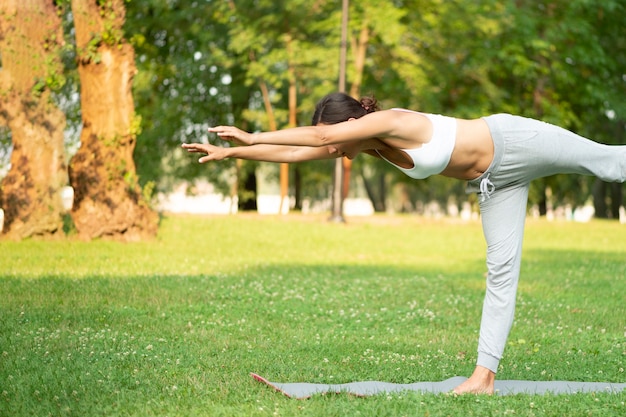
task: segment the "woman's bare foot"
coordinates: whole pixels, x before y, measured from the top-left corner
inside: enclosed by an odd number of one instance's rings
[[[471,377],[458,386],[452,391],[456,394],[488,394],[490,395],[494,393],[494,389],[495,373],[488,369],[477,365]]]

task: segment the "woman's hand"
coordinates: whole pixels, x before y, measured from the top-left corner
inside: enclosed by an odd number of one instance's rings
[[[243,131],[242,130],[232,126],[219,126],[208,128],[208,132],[215,133],[222,139],[227,141],[232,142],[238,145],[252,145],[252,140],[253,134],[248,133]]]
[[[200,158],[198,162],[203,163],[210,161],[217,161],[222,160],[228,157],[228,148],[219,147],[209,144],[193,143],[188,144],[182,144],[182,147],[190,153],[204,153],[207,155]]]

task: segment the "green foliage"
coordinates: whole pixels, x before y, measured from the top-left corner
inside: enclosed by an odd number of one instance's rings
[[[63,227],[63,232],[66,236],[73,237],[77,235],[77,230],[70,213],[66,213],[62,215]]]
[[[151,181],[147,181],[141,188],[142,192],[142,199],[139,200],[142,202],[151,202],[154,196],[155,184],[155,183]]]
[[[94,34],[85,47],[79,54],[81,59],[87,62],[92,62],[98,65],[101,61],[101,56],[98,50],[102,41],[102,35],[103,34],[99,33]]]
[[[1,379],[0,414],[14,416],[51,415],[164,416],[272,416],[420,415],[623,416],[626,394],[526,395],[502,397],[435,395],[400,393],[363,399],[345,395],[318,396],[306,401],[291,400],[249,378],[252,371],[276,381],[339,383],[361,380],[381,380],[402,383],[445,379],[455,375],[468,375],[473,369],[484,287],[484,248],[480,223],[425,222],[420,218],[379,216],[365,220],[353,219],[339,227],[323,218],[226,216],[213,218],[185,217],[165,218],[156,241],[136,243],[61,241],[0,242],[0,273],[0,331]],[[524,265],[515,322],[499,374],[500,379],[598,381],[625,382],[624,302],[626,240],[614,224],[599,221],[587,224],[532,222],[527,227]]]
[[[357,78],[353,45],[363,26],[370,32],[361,94],[375,94],[385,108],[404,107],[468,118],[479,117],[490,113],[507,112],[543,119],[574,130],[593,139],[608,143],[626,143],[626,85],[622,76],[626,63],[626,39],[623,19],[625,4],[620,0],[560,0],[551,2],[482,0],[445,2],[437,0],[378,0],[366,2],[350,2],[348,69],[348,89]],[[160,191],[182,179],[206,178],[226,192],[232,184],[223,174],[234,169],[233,161],[202,165],[178,150],[182,141],[220,142],[206,133],[206,127],[218,124],[236,124],[250,131],[270,128],[259,85],[266,82],[279,129],[288,125],[288,83],[294,78],[297,86],[298,125],[309,124],[315,102],[325,94],[337,88],[340,34],[341,6],[337,1],[281,1],[257,0],[194,2],[175,0],[134,1],[126,3],[124,33],[113,22],[122,16],[112,10],[110,0],[97,0],[107,24],[104,32],[95,36],[80,57],[99,62],[98,46],[103,43],[114,45],[128,38],[136,50],[138,73],[133,81],[135,104],[142,123],[135,152],[138,172],[142,182],[152,181]],[[36,91],[50,87],[67,112],[72,135],[80,129],[75,69],[76,53],[70,46],[63,51],[66,72],[38,82]],[[373,175],[372,182],[383,176],[389,186],[404,181],[417,200],[443,191],[453,193],[458,202],[466,198],[463,189],[451,180],[431,179],[421,182],[407,182],[400,172],[389,166],[378,166],[371,157],[358,160]],[[306,195],[329,195],[331,171],[324,162],[299,165]],[[531,202],[538,203],[546,196],[544,186],[549,183],[555,194],[571,201],[585,200],[568,178],[560,177],[536,183]],[[73,45],[68,0],[56,1],[63,12],[67,45]],[[575,183],[588,189],[585,180],[576,178]],[[245,169],[254,169],[254,164],[244,164]]]
[[[10,165],[10,156],[12,149],[12,139],[10,129],[6,126],[0,126],[0,176],[4,176],[9,171]]]
[[[134,138],[141,134],[142,126],[142,119],[141,115],[137,114],[135,114],[132,119],[131,121],[130,128],[130,135]]]
[[[112,23],[107,21],[105,23],[103,32],[101,34],[101,40],[103,44],[113,46],[119,45],[123,42],[123,38],[124,34],[122,30],[118,28]]]
[[[39,97],[45,91],[50,91],[56,93],[60,92],[66,84],[66,79],[63,73],[58,71],[54,72],[50,72],[44,77],[36,79],[34,84],[32,88],[32,93],[35,97]]]
[[[136,50],[138,72],[133,85],[137,112],[143,119],[142,132],[139,136],[135,152],[138,172],[143,181],[153,181],[158,184],[171,183],[167,178],[176,177],[193,178],[207,172],[217,178],[222,167],[208,166],[199,167],[194,158],[190,159],[177,152],[181,143],[187,141],[208,141],[206,127],[226,118],[231,110],[226,86],[221,82],[225,75],[223,69],[224,62],[212,51],[219,48],[217,43],[227,41],[220,35],[226,32],[213,16],[215,3],[206,4],[157,1],[147,2],[132,2],[127,5],[126,35]]]

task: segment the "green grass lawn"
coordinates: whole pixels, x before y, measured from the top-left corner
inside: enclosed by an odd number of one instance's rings
[[[504,397],[437,395],[407,393],[360,398],[347,395],[325,395],[302,401],[288,398],[251,379],[250,371],[275,381],[335,383],[369,380],[403,383],[443,380],[457,375],[469,376],[474,366],[485,279],[484,243],[479,223],[397,216],[349,219],[348,224],[334,224],[321,217],[291,215],[284,217],[238,215],[223,217],[168,217],[163,220],[157,240],[139,243],[55,241],[0,242],[0,416],[460,416],[626,416],[626,394],[522,395]],[[569,223],[528,220],[516,319],[498,377],[504,379],[626,382],[626,226],[613,222]]]

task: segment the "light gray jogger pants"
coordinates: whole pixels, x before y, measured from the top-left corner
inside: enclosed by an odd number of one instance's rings
[[[607,182],[626,182],[626,146],[613,146],[601,144],[587,139],[559,127],[535,120],[506,114],[499,114],[483,118],[489,126],[494,143],[494,158],[488,170],[481,177],[468,182],[467,193],[476,192],[480,197],[480,207],[483,230],[487,245],[487,284],[479,336],[477,364],[496,373],[513,320],[517,287],[520,270],[523,237],[530,180],[560,173],[571,173],[596,176]]]

